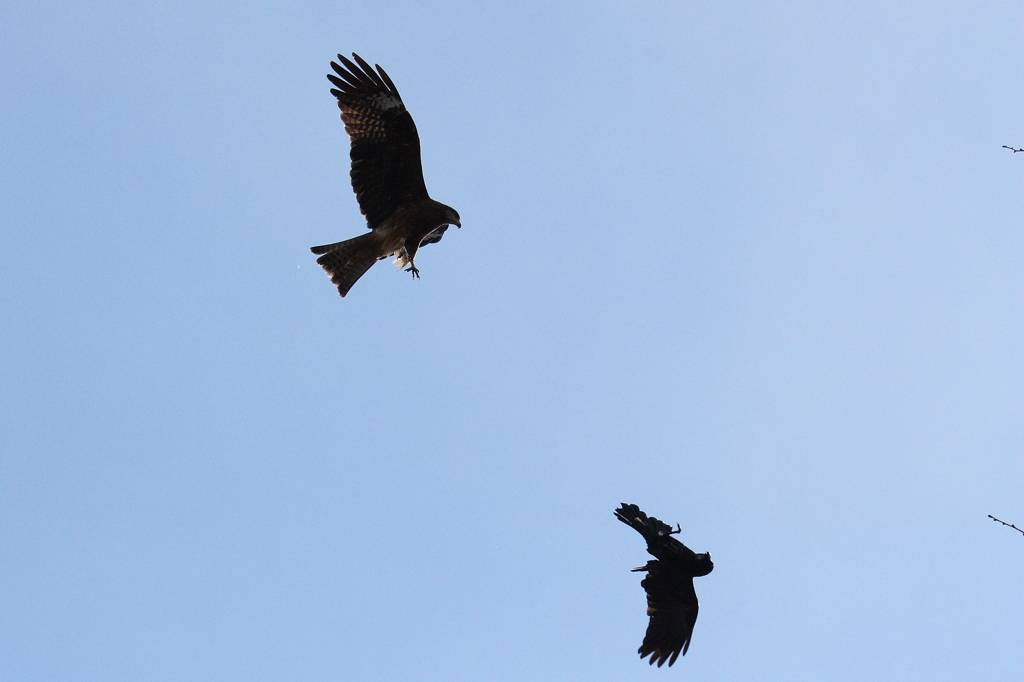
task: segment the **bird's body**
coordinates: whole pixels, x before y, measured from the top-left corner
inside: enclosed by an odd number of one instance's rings
[[[394,256],[396,265],[407,268],[416,277],[420,276],[414,260],[420,246],[439,241],[450,224],[461,227],[460,217],[455,210],[429,198],[422,175],[419,140],[415,125],[390,78],[378,65],[375,70],[354,53],[355,64],[338,54],[341,64],[330,62],[337,75],[329,75],[346,130],[351,140],[351,181],[361,210],[371,232],[348,240],[310,248],[313,253],[322,255],[317,261],[331,276],[343,298],[355,282],[378,260]]]
[[[638,651],[642,659],[651,655],[649,663],[662,666],[666,661],[670,667],[680,655],[686,655],[698,613],[698,602],[692,578],[708,575],[714,567],[709,553],[697,554],[673,537],[678,532],[660,520],[648,516],[635,505],[623,503],[614,513],[617,518],[641,533],[647,543],[647,551],[656,558],[642,567],[633,570],[647,573],[641,584],[647,595],[649,622],[644,640]]]

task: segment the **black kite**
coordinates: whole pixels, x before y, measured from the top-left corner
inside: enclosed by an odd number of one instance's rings
[[[623,503],[615,512],[616,517],[639,532],[647,542],[647,551],[657,559],[633,570],[647,573],[641,584],[647,595],[649,623],[644,640],[638,651],[641,658],[651,655],[649,663],[661,666],[667,661],[670,667],[680,654],[685,655],[691,639],[698,612],[698,602],[692,578],[708,575],[714,567],[709,553],[697,554],[671,536],[680,532],[678,524],[676,530],[654,517],[649,517],[635,505]]]
[[[439,241],[450,224],[461,228],[460,215],[453,209],[429,198],[422,174],[419,139],[415,125],[391,79],[378,64],[375,69],[353,52],[354,63],[338,54],[341,64],[330,62],[335,73],[327,76],[335,87],[330,90],[336,98],[346,130],[351,140],[351,179],[360,209],[371,232],[345,241],[310,248],[314,254],[324,254],[317,261],[331,277],[343,298],[357,280],[377,261],[395,255],[395,264],[420,277],[413,259],[421,246]]]

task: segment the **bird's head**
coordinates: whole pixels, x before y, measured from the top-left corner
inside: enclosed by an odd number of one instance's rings
[[[448,224],[454,224],[456,227],[461,228],[461,222],[460,217],[458,213],[455,209],[446,206],[446,213],[445,217]]]
[[[697,554],[697,571],[693,577],[698,577],[705,576],[712,572],[714,565],[711,559],[710,553],[704,553],[700,554]]]

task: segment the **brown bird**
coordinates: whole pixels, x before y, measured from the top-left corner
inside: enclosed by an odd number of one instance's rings
[[[667,661],[671,667],[680,654],[686,655],[698,613],[698,602],[692,578],[708,575],[714,567],[709,553],[697,554],[671,536],[680,532],[679,527],[675,530],[660,520],[648,516],[635,505],[623,503],[615,512],[616,517],[639,532],[647,542],[647,551],[657,559],[633,570],[647,573],[641,584],[647,595],[649,622],[643,643],[638,650],[641,660],[651,654],[650,663],[660,667]]]
[[[331,89],[341,111],[341,117],[351,141],[351,181],[361,212],[365,216],[370,233],[340,242],[310,248],[314,254],[323,254],[317,261],[329,275],[343,298],[360,277],[378,260],[395,256],[395,264],[418,278],[420,274],[413,261],[420,246],[440,241],[449,224],[461,227],[460,216],[454,209],[431,199],[426,190],[421,167],[419,138],[415,125],[390,77],[378,64],[375,69],[353,52],[354,63],[339,54],[341,64],[330,62],[336,74],[328,74],[328,78],[335,87]]]

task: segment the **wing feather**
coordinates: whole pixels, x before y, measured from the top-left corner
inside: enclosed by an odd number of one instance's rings
[[[669,525],[654,517],[646,514],[636,505],[623,503],[615,512],[617,518],[639,532],[647,542],[648,552],[659,559],[663,559],[674,556],[682,557],[692,561],[696,561],[696,554],[682,543],[671,536],[675,531]]]
[[[351,181],[361,211],[367,220],[368,227],[374,229],[396,211],[429,198],[422,175],[419,140],[414,121],[406,109],[397,89],[379,66],[380,74],[354,52],[355,63],[338,54],[339,63],[331,62],[331,66],[337,76],[328,73],[328,78],[335,88],[330,91],[336,97],[346,131],[350,137]]]
[[[355,53],[353,53],[353,57],[360,66],[363,72],[374,85],[384,90],[397,90],[394,88],[388,88],[388,86],[379,76],[369,64]],[[377,68],[380,68],[378,64]]]
[[[640,582],[647,595],[649,622],[643,642],[638,651],[641,657],[651,656],[649,662],[660,667],[667,662],[670,667],[680,655],[686,655],[696,621],[699,607],[692,580],[688,575],[683,575],[658,561],[649,561],[646,568],[647,576]]]
[[[387,88],[392,91],[398,91],[390,78],[384,69],[378,65],[375,66],[379,74]]]
[[[445,224],[439,227],[424,237],[419,246],[421,247],[430,244],[439,242],[450,225]]]
[[[333,61],[331,63],[332,68],[344,81],[339,83],[338,79],[328,73],[328,78],[333,80],[338,87],[346,87],[350,86],[356,88],[365,87],[365,83],[358,77]],[[348,63],[341,55],[338,55],[339,58]]]
[[[337,56],[349,73],[349,77],[353,79],[353,84],[371,88],[376,88],[377,86],[373,79],[368,77],[361,65],[357,66],[340,54]],[[358,59],[354,52],[352,55]],[[335,71],[339,70],[335,66]]]

